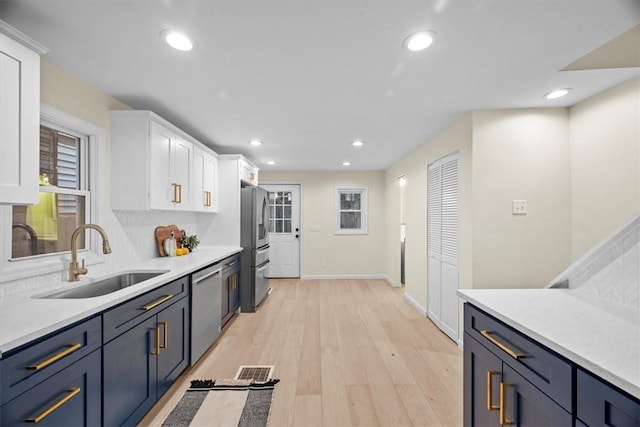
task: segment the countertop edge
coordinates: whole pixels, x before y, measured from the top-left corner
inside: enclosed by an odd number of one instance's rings
[[[99,297],[73,300],[65,299],[50,299],[46,300],[34,298],[34,296],[48,294],[56,289],[60,289],[60,284],[27,291],[5,297],[0,306],[3,310],[0,314],[0,320],[5,326],[0,325],[0,331],[5,332],[0,335],[0,360],[14,350],[35,340],[42,338],[51,333],[103,312],[114,306],[153,290],[170,282],[243,251],[242,247],[231,246],[217,247],[203,248],[184,257],[174,257],[156,258],[124,267],[118,271],[136,270],[167,269],[168,272],[157,277],[114,293]],[[51,320],[47,324],[42,320],[33,327],[23,325],[35,316],[43,316],[48,313]],[[17,333],[6,339],[6,324],[13,325],[19,325],[25,333]],[[170,268],[162,264],[184,262],[189,257],[193,257],[188,259],[186,266]],[[19,314],[30,312],[28,318],[18,319],[12,317]],[[29,305],[41,310],[28,310]],[[102,274],[95,277],[97,279],[108,274]],[[66,314],[61,314],[59,310],[65,310]],[[115,270],[107,275],[113,275]]]
[[[457,293],[460,298],[468,302],[499,320],[507,324],[527,336],[545,346],[589,372],[612,384],[622,390],[640,400],[640,384],[636,384],[613,373],[605,367],[597,364],[588,358],[563,344],[555,341],[542,334],[522,320],[506,315],[491,305],[469,294],[468,290],[474,292],[485,290],[458,289]],[[511,292],[518,291],[511,289],[504,291]],[[557,289],[550,292],[559,292]]]

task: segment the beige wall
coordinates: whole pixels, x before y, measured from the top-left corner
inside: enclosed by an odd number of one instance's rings
[[[572,205],[572,241],[571,256],[574,261],[640,210],[640,76],[576,105],[570,109],[571,163]]]
[[[384,261],[385,251],[385,231],[387,227],[384,208],[385,204],[384,172],[278,172],[260,171],[260,183],[302,183],[302,231],[302,265],[301,276],[358,276],[373,275],[382,276],[386,273]],[[368,235],[334,235],[335,191],[337,186],[363,186],[368,188]]]
[[[131,108],[87,83],[69,74],[57,66],[44,59],[41,62],[41,101],[49,105],[104,128],[109,134],[110,128],[110,120],[108,111],[114,109],[129,109]]]
[[[544,286],[570,264],[571,209],[568,110],[559,108],[486,111],[473,112],[473,288],[539,288]],[[512,200],[527,200],[527,215],[512,215]]]
[[[386,171],[385,178],[387,195],[386,268],[394,283],[400,283],[400,243],[400,188],[397,181],[398,176],[405,175],[407,180],[405,191],[406,253],[405,291],[410,298],[423,309],[427,308],[427,170],[429,164],[453,152],[459,151],[460,248],[459,271],[460,287],[465,288],[471,286],[472,269],[471,264],[472,257],[471,236],[471,166],[472,162],[471,139],[471,115],[466,115],[453,125],[402,160],[394,164]]]

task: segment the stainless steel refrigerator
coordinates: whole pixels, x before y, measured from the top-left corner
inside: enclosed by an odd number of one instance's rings
[[[240,291],[241,312],[253,312],[266,296],[269,288],[268,284],[267,271],[269,263],[269,204],[268,191],[260,187],[254,186],[248,186],[241,189],[241,244],[244,249],[241,256]]]

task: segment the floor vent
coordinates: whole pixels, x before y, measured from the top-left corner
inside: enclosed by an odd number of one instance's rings
[[[241,366],[238,370],[235,379],[241,380],[244,379],[249,379],[253,380],[257,382],[264,382],[269,381],[272,377],[274,366]]]

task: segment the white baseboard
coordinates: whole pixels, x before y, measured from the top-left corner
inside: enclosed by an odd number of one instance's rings
[[[385,280],[388,284],[392,286],[396,286],[387,274],[365,274],[359,275],[355,275],[305,275],[300,278],[303,280],[329,280],[352,279],[372,279]]]
[[[427,312],[425,308],[424,308],[413,299],[409,294],[405,292],[404,295],[405,300],[407,300],[422,316],[426,318],[427,316]]]

